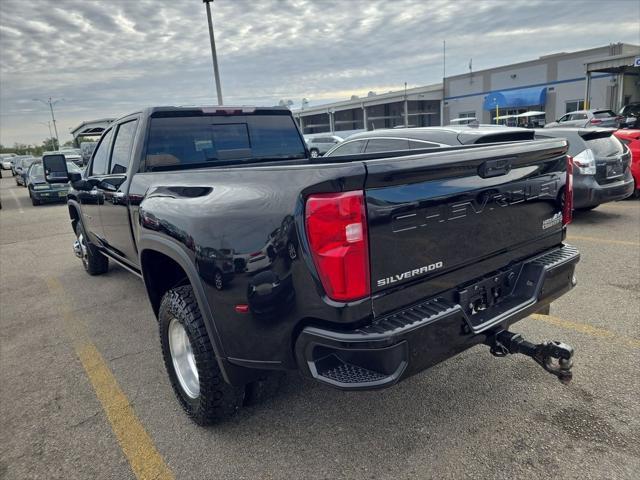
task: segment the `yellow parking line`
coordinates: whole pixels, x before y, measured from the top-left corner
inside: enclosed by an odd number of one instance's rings
[[[640,348],[640,340],[630,337],[619,335],[611,331],[601,328],[582,323],[565,320],[554,316],[534,314],[530,316],[536,320],[540,320],[553,325],[573,330],[597,338],[607,338],[634,348]]]
[[[47,278],[47,284],[50,292],[53,296],[64,299],[60,308],[63,318],[65,330],[72,340],[75,351],[92,385],[121,448],[130,465],[133,472],[138,479],[173,480],[174,476],[155,446],[151,438],[137,417],[130,403],[104,359],[96,347],[91,341],[88,336],[86,324],[75,316],[65,296],[64,288],[57,278]]]
[[[582,236],[575,236],[571,235],[566,238],[570,241],[576,240],[579,241],[587,241],[604,243],[618,245],[635,246],[640,247],[640,242],[625,241],[617,240],[611,240],[603,238],[592,237]]]

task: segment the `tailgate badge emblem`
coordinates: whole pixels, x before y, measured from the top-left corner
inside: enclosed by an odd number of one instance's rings
[[[392,284],[393,283],[411,278],[412,277],[426,273],[431,272],[438,269],[443,268],[443,261],[438,262],[405,272],[381,279],[377,280],[377,286],[380,287]]]
[[[542,229],[544,230],[554,226],[560,224],[562,220],[562,214],[559,212],[547,219],[543,220],[542,225]]]

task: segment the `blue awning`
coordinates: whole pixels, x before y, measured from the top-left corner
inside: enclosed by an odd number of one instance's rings
[[[547,87],[530,87],[528,88],[516,89],[493,92],[484,97],[483,110],[493,110],[497,108],[512,108],[545,105]]]

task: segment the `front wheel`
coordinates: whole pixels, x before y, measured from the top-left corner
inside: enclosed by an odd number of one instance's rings
[[[312,149],[311,148],[310,153],[311,158],[318,158],[319,156],[319,151],[316,149]]]
[[[210,425],[226,419],[234,415],[243,403],[245,388],[235,387],[225,382],[206,330],[192,287],[187,285],[169,290],[162,299],[158,315],[160,339],[165,366],[173,389],[184,411],[199,425]]]
[[[81,223],[78,221],[75,226],[76,240],[74,244],[74,252],[82,261],[85,270],[88,274],[93,276],[102,274],[108,272],[108,259],[98,251],[96,247],[91,244],[87,238]]]

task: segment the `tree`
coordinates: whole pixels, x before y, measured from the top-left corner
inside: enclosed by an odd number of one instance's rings
[[[48,138],[43,141],[42,144],[43,151],[55,151],[56,149],[56,139],[52,137],[53,138]]]
[[[291,106],[295,103],[290,99],[286,99],[288,100],[282,99],[281,99],[278,104],[279,106],[284,107],[291,108]]]

